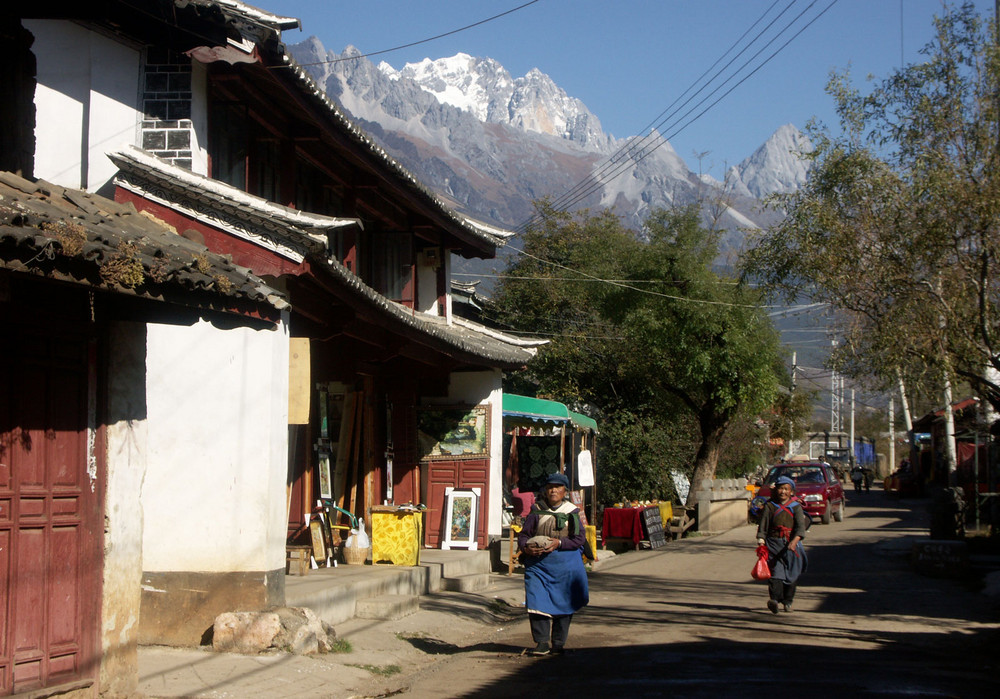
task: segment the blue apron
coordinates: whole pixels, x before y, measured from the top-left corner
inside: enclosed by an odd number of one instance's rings
[[[549,616],[573,614],[587,604],[589,600],[588,581],[580,550],[556,550],[539,557],[525,556],[525,576],[526,608],[529,613],[537,613]]]

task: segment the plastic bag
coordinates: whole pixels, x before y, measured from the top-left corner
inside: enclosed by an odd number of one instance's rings
[[[766,544],[761,544],[756,550],[758,558],[751,572],[752,578],[756,580],[768,580],[771,576],[771,572],[768,563],[768,557],[769,553]]]
[[[358,529],[351,529],[350,533],[344,545],[349,548],[354,548],[365,549],[370,547],[370,542],[366,533],[363,519],[358,519]]]

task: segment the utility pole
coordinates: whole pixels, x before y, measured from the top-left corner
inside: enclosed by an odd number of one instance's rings
[[[883,478],[893,471],[895,467],[895,443],[894,420],[894,401],[890,396],[889,401],[888,415],[889,423],[889,443],[887,472],[879,475]]]
[[[852,467],[855,465],[855,456],[856,452],[855,445],[855,389],[851,388],[851,395],[850,423],[849,446],[850,450],[849,455],[849,461]]]
[[[905,391],[905,386],[900,369],[897,366],[897,375],[901,400],[901,406],[903,413],[904,423],[907,433],[912,433],[912,420],[911,416]]]
[[[790,456],[798,453],[800,444],[798,440],[793,438],[794,430],[795,432],[794,418],[789,418],[789,441],[786,452]],[[793,352],[792,356],[791,377],[791,397],[790,404],[793,402],[795,393],[797,389],[797,352]]]
[[[843,390],[843,378],[834,370],[831,375],[831,421],[830,432],[842,432],[842,422],[841,418],[842,414]],[[837,340],[832,340],[832,345],[835,351],[837,344]]]

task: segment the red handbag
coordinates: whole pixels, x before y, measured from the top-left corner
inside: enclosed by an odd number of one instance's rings
[[[769,553],[766,544],[761,544],[756,550],[758,558],[751,572],[752,578],[756,580],[768,580],[771,576],[771,572],[768,563],[768,557]]]

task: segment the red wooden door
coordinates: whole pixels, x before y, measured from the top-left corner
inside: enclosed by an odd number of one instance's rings
[[[88,442],[95,402],[90,391],[95,382],[96,352],[85,337],[58,336],[7,326],[7,337],[0,341],[0,610],[0,695],[96,678],[97,666],[95,659],[99,629],[99,596],[102,571],[100,511],[100,491],[96,480],[97,465],[88,461]]]
[[[428,468],[428,510],[425,536],[428,546],[438,547],[443,537],[444,518],[446,506],[445,492],[448,486],[464,489],[478,488],[480,492],[477,509],[477,544],[480,549],[486,547],[486,538],[489,494],[489,460],[481,459],[447,460],[423,462],[422,467]]]

